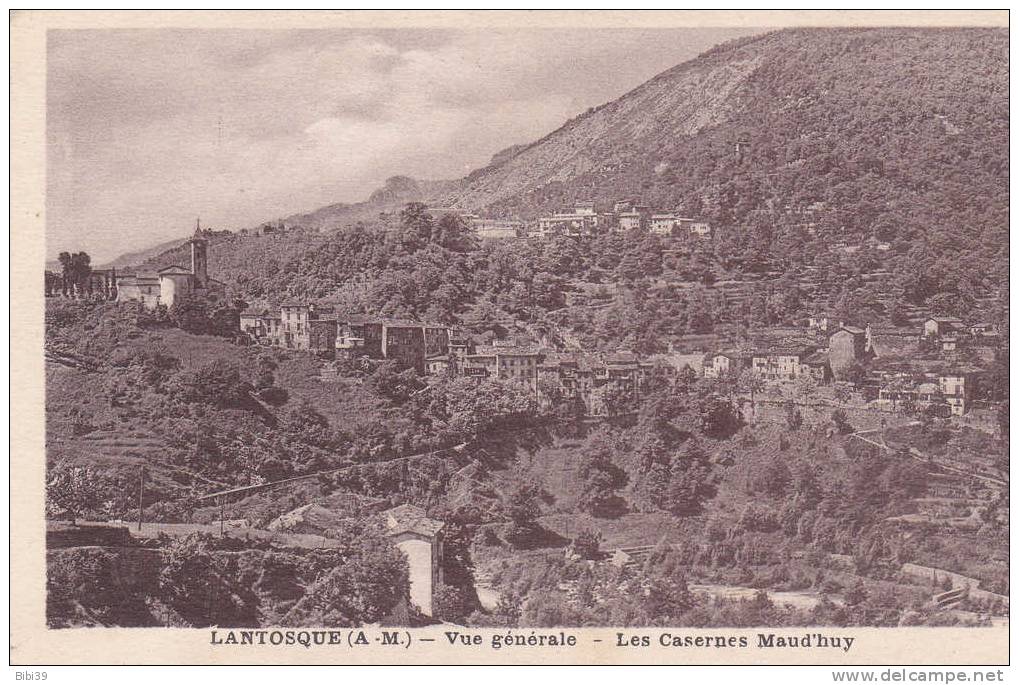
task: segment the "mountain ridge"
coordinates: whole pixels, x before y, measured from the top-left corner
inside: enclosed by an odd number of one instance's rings
[[[529,219],[570,206],[573,201],[630,198],[663,211],[679,211],[704,218],[743,241],[778,230],[785,212],[817,203],[833,208],[826,219],[850,243],[874,236],[922,242],[935,232],[968,226],[960,241],[973,250],[1007,240],[1008,33],[997,29],[790,29],[732,40],[665,71],[613,101],[589,109],[534,142],[511,146],[496,153],[486,166],[456,180],[425,181],[395,176],[361,203],[331,205],[286,218],[286,224],[324,232],[393,212],[409,201],[474,211],[486,216]],[[746,160],[734,154],[733,142],[745,138],[750,147]]]

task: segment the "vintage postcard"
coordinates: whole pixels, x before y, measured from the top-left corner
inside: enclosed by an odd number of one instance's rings
[[[12,448],[11,453],[11,664],[641,664],[1002,665],[1009,661],[1009,37],[1007,12],[31,12],[11,13]]]

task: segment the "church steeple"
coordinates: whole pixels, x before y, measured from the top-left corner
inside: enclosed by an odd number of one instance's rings
[[[206,288],[208,280],[208,272],[207,241],[203,235],[199,219],[196,219],[196,228],[194,236],[188,241],[191,249],[191,270],[195,277],[196,286],[200,288]]]

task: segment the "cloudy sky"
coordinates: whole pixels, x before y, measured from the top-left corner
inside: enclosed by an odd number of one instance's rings
[[[47,161],[47,252],[51,257],[63,250],[87,250],[97,264],[123,253],[188,234],[197,216],[210,227],[236,229],[332,203],[360,201],[392,174],[431,178],[456,178],[484,164],[501,148],[538,139],[585,109],[612,100],[656,74],[720,42],[748,33],[738,29],[592,30],[546,30],[499,31],[173,30],[64,30],[48,32]]]

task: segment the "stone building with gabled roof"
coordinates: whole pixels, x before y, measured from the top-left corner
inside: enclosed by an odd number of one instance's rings
[[[867,334],[864,329],[848,326],[843,326],[829,337],[829,364],[836,379],[840,379],[845,371],[855,363],[863,360],[867,354]]]
[[[426,616],[432,616],[434,609],[434,594],[443,581],[442,561],[443,557],[442,534],[444,522],[429,517],[423,508],[409,504],[403,504],[383,512],[386,534],[407,558],[409,570],[410,592],[410,599]]]
[[[955,333],[966,329],[961,319],[955,317],[939,316],[932,316],[924,320],[922,337],[938,337]]]

